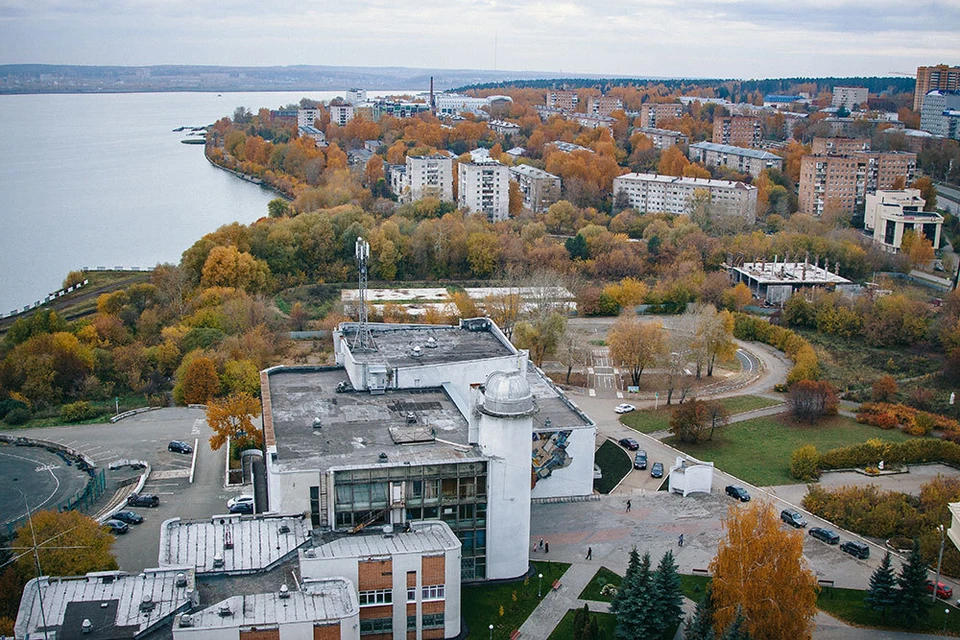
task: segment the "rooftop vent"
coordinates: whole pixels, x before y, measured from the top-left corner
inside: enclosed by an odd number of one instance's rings
[[[180,572],[176,574],[176,587],[183,588],[181,587],[186,587],[187,583],[186,576],[184,572]]]
[[[315,417],[312,422],[312,428],[315,429],[320,429],[322,426],[322,422],[320,418],[321,417]]]
[[[433,336],[427,338],[425,346],[432,349],[437,347],[438,346],[437,341]]]
[[[379,455],[379,461],[380,463],[384,463],[388,461],[388,456],[385,452],[381,452]]]
[[[309,549],[308,549],[304,552],[304,556],[308,558],[314,558],[316,557],[316,553],[315,549],[311,548]]]
[[[219,617],[227,617],[232,616],[232,611],[229,604],[226,603],[219,606],[218,613]]]
[[[283,525],[279,527],[278,532],[278,533],[283,534],[290,533],[290,529],[288,525]]]
[[[291,596],[289,589],[286,584],[280,586],[278,597],[281,599],[289,599]]]
[[[418,358],[422,356],[422,348],[419,346],[414,346],[411,352],[411,356],[415,358]]]
[[[213,561],[213,568],[220,568],[224,567],[224,560],[222,554],[215,554]]]
[[[413,412],[407,412],[405,417],[406,419],[406,423],[409,424],[414,424],[417,422],[417,418],[415,413]]]
[[[144,595],[139,606],[139,610],[142,612],[148,612],[153,610],[156,606],[152,599],[151,595]]]
[[[191,614],[187,613],[183,613],[180,618],[179,625],[181,627],[189,627],[193,626],[193,622]]]
[[[81,626],[81,632],[84,634],[88,634],[92,632],[92,622],[88,619],[83,619]]]

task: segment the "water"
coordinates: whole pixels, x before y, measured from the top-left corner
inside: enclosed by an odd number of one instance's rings
[[[207,125],[243,106],[254,112],[261,107],[277,108],[304,98],[328,100],[343,93],[320,91],[288,93],[185,93],[0,96],[0,314],[31,303],[60,288],[66,273],[83,267],[152,266],[164,262],[178,263],[181,253],[204,234],[233,221],[249,223],[267,214],[266,204],[277,195],[209,165],[203,155],[203,145],[181,145],[188,132],[171,132],[176,127]]]

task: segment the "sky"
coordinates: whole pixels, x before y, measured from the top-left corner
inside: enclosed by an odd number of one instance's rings
[[[960,64],[960,0],[925,1],[891,0],[417,0],[408,3],[394,0],[133,0],[0,0],[0,64],[29,63],[108,65],[197,64],[264,66],[297,64],[545,71],[569,74],[753,78],[799,76],[915,75],[917,65]]]

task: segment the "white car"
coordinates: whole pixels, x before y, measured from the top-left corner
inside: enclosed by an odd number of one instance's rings
[[[254,497],[251,495],[241,495],[236,497],[232,498],[227,501],[228,510],[232,513],[238,512],[243,513],[252,513],[254,505]]]
[[[624,403],[616,406],[614,411],[618,414],[622,414],[634,411],[637,409],[634,405]]]

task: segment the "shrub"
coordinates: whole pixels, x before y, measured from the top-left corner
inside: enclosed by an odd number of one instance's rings
[[[8,412],[4,418],[4,420],[7,424],[12,426],[21,425],[30,420],[32,414],[30,410],[25,407],[16,407]]]
[[[836,415],[838,408],[838,401],[834,387],[826,381],[800,380],[791,386],[789,394],[789,402],[797,419],[815,423],[820,417],[828,415]]]
[[[818,467],[819,459],[819,455],[814,445],[804,445],[795,450],[791,455],[791,475],[796,479],[804,481],[810,481],[818,479],[820,475]]]
[[[12,410],[18,408],[29,409],[29,407],[24,403],[18,400],[11,398],[0,401],[0,419],[2,419]]]
[[[96,417],[100,414],[88,401],[78,401],[73,403],[63,405],[60,412],[60,417],[62,421],[69,423],[78,422],[91,419]]]
[[[788,374],[787,383],[791,384],[801,380],[813,380],[819,377],[819,366],[816,354],[811,345],[802,337],[789,329],[771,324],[764,320],[741,313],[734,313],[734,337],[742,340],[762,342],[782,351],[794,361],[794,366]]]
[[[895,399],[898,391],[898,386],[895,378],[890,375],[885,375],[872,384],[872,400],[875,402],[888,402]]]

